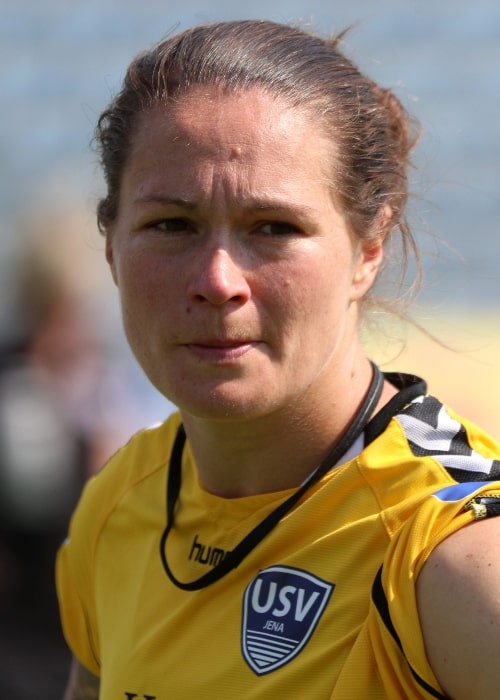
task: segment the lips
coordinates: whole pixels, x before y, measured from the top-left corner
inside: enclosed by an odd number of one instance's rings
[[[218,363],[233,362],[246,354],[254,348],[258,344],[255,340],[235,339],[203,339],[195,342],[186,344],[186,346],[198,359]]]

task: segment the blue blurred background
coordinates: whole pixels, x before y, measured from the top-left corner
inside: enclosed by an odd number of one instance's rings
[[[86,208],[101,192],[93,156],[88,147],[96,117],[116,90],[131,56],[156,41],[166,32],[206,20],[250,16],[293,22],[301,17],[322,31],[334,31],[356,22],[357,26],[347,38],[347,51],[370,75],[394,89],[424,126],[414,181],[416,228],[444,238],[452,248],[440,251],[448,258],[435,267],[426,300],[453,306],[497,305],[500,298],[500,275],[497,267],[500,202],[500,4],[495,0],[440,0],[424,3],[413,0],[361,0],[320,2],[316,0],[256,0],[248,5],[228,0],[169,2],[154,0],[89,0],[83,4],[64,0],[2,0],[0,31],[0,97],[2,109],[0,148],[3,268],[21,239],[16,227],[20,213],[39,222],[46,209],[62,206],[70,197]],[[2,314],[5,318],[8,292],[2,292]]]
[[[67,656],[58,627],[52,579],[53,556],[83,482],[132,431],[164,417],[173,407],[147,386],[122,340],[116,296],[103,261],[103,246],[94,222],[94,206],[103,192],[101,177],[89,145],[96,119],[118,87],[131,57],[168,33],[204,21],[250,17],[307,23],[322,32],[334,32],[355,24],[346,41],[346,51],[370,76],[393,89],[422,124],[422,137],[415,156],[410,217],[425,256],[426,283],[418,306],[419,320],[457,347],[452,353],[397,330],[398,343],[407,338],[407,349],[398,357],[388,355],[400,368],[421,372],[460,409],[500,436],[498,396],[500,390],[498,313],[500,302],[500,3],[496,0],[378,0],[322,1],[316,0],[254,0],[252,5],[231,0],[164,2],[157,0],[43,0],[0,0],[0,222],[0,511],[0,689],[12,698],[46,700],[60,696],[66,673]]]

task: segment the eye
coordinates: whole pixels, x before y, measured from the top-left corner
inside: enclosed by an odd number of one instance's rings
[[[169,218],[156,221],[149,225],[150,227],[166,233],[180,234],[185,233],[192,233],[195,229],[190,222],[181,218]]]
[[[295,226],[289,223],[280,221],[276,221],[272,222],[268,222],[261,224],[258,228],[258,232],[268,235],[273,236],[289,236],[296,235],[300,233],[299,229]]]

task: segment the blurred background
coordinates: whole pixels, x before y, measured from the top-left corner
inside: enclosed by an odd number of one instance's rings
[[[157,0],[91,0],[80,3],[64,0],[0,0],[0,210],[0,689],[12,700],[53,700],[61,695],[66,677],[68,657],[59,628],[53,584],[53,558],[83,483],[133,431],[164,418],[174,408],[150,387],[136,367],[122,338],[116,294],[103,261],[103,242],[96,230],[94,208],[104,189],[90,144],[96,118],[118,88],[130,58],[168,33],[207,20],[258,17],[290,22],[301,21],[322,32],[334,32],[355,24],[345,41],[345,50],[372,78],[393,89],[422,124],[422,137],[416,153],[409,216],[424,254],[425,285],[412,314],[440,343],[410,326],[379,317],[366,338],[372,354],[385,367],[420,373],[428,379],[431,391],[500,438],[500,238],[500,5],[497,0],[433,0],[348,0],[254,0],[250,7],[235,0],[183,0],[182,4]]]

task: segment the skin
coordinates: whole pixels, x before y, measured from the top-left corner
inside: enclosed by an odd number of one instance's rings
[[[63,700],[98,700],[99,696],[100,683],[100,679],[86,669],[73,657],[68,684],[64,695]]]
[[[495,700],[499,697],[500,677],[500,518],[492,518],[462,528],[437,546],[423,568],[417,582],[417,598],[427,655],[434,672],[446,694],[455,700]]]

